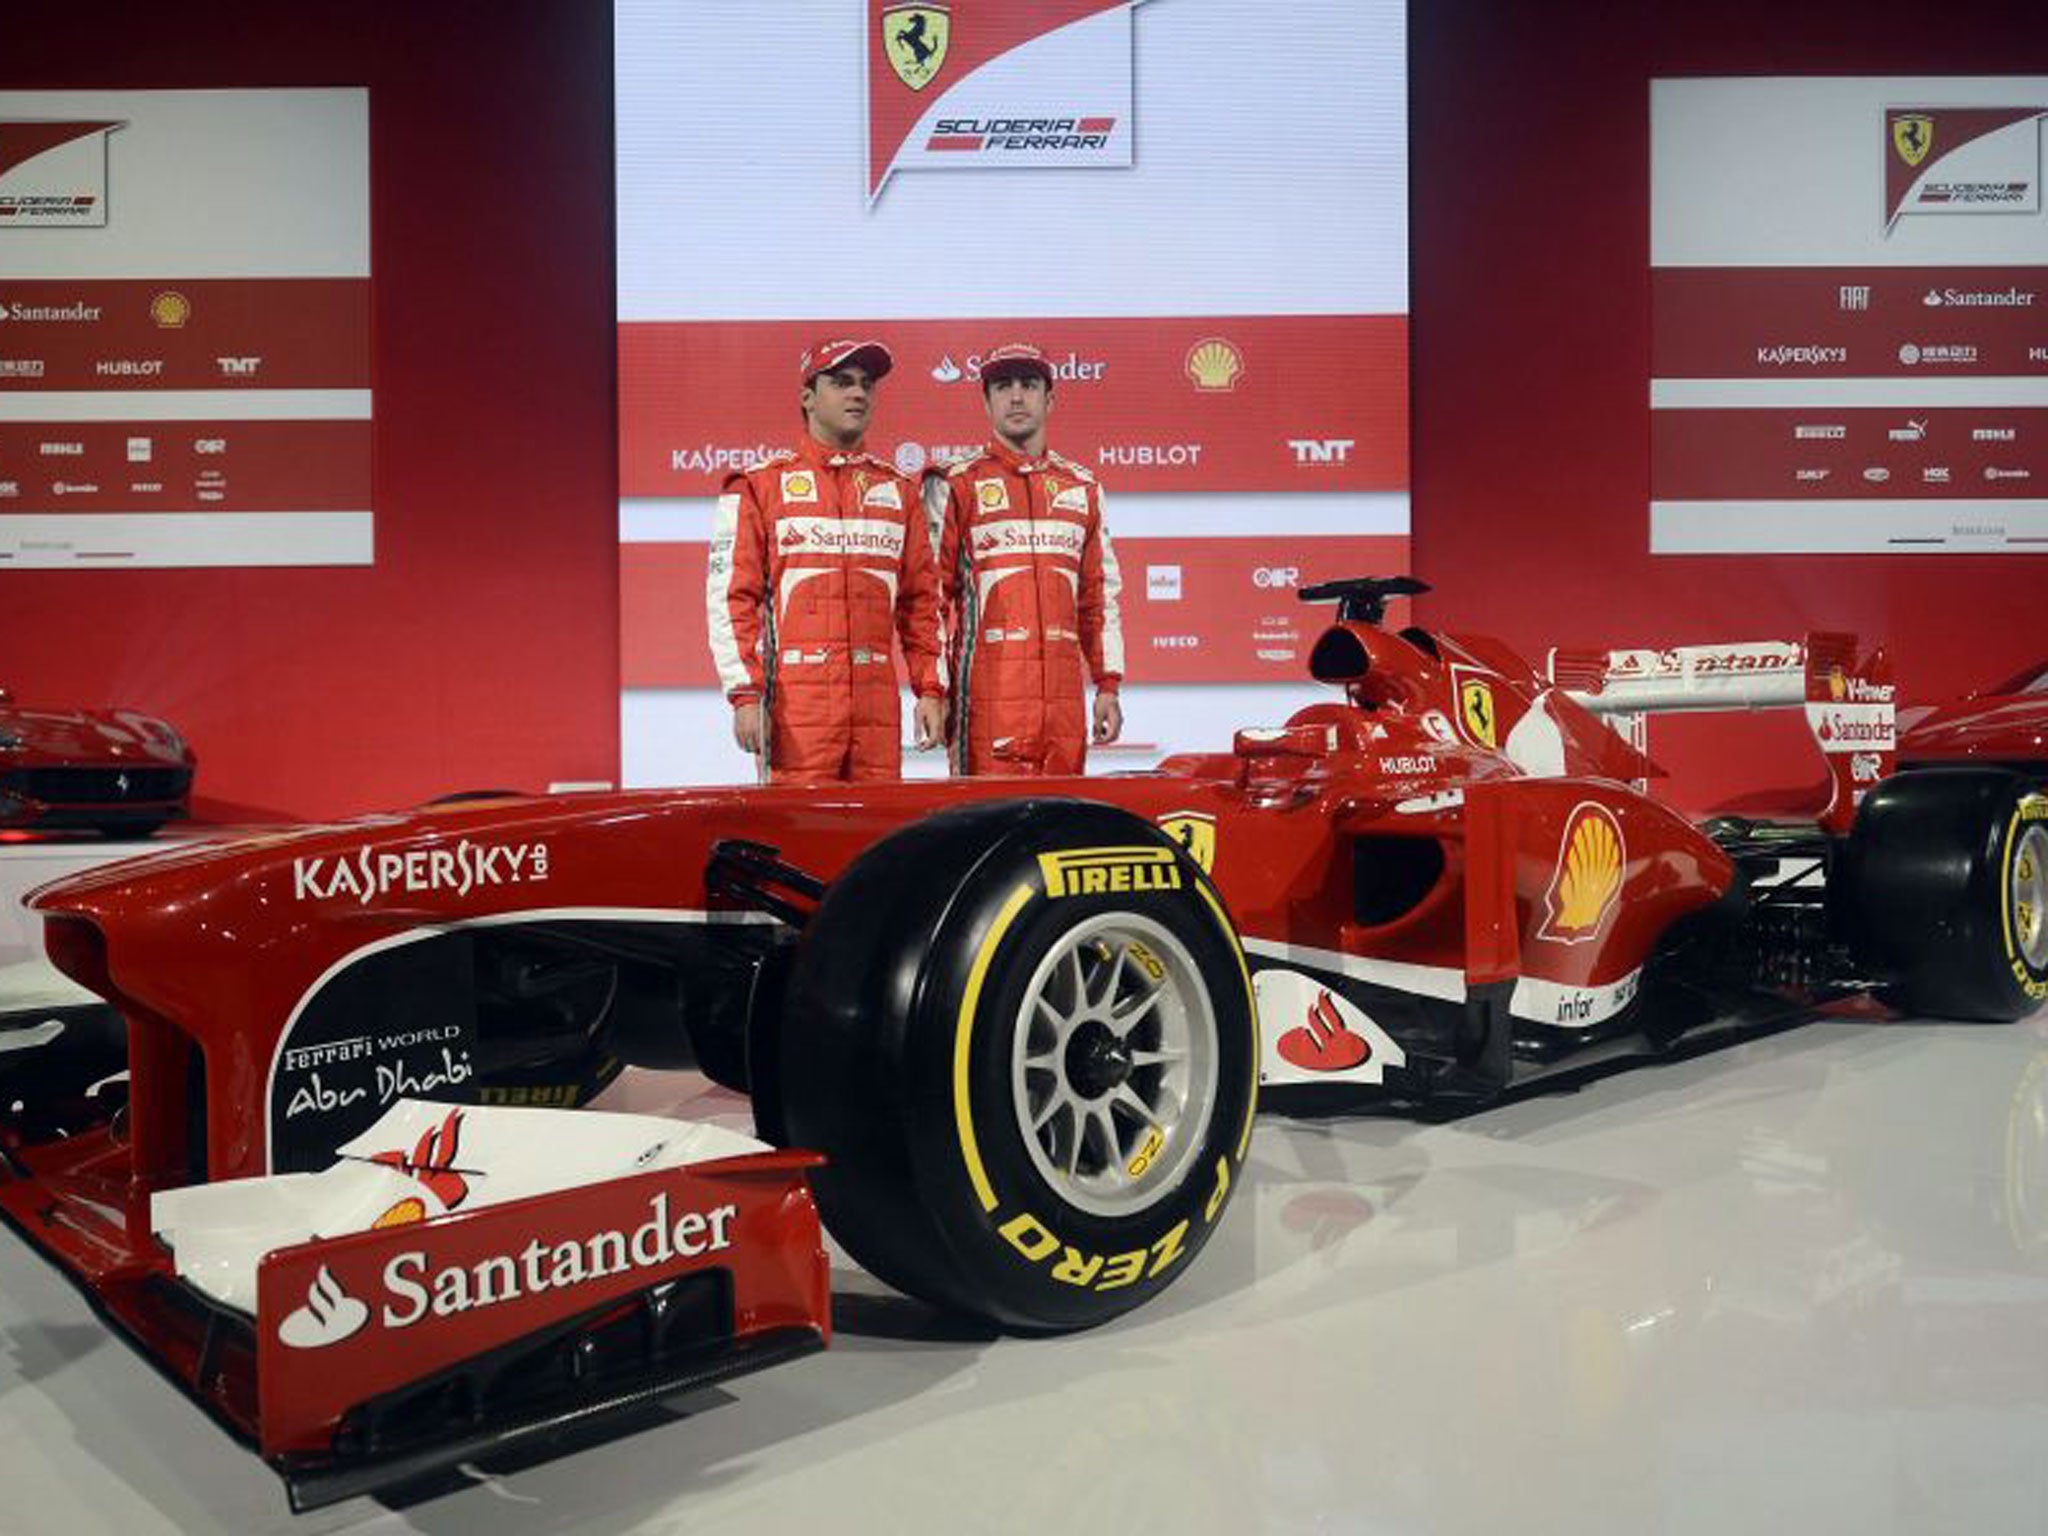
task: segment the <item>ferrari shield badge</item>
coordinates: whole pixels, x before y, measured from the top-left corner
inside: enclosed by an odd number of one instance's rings
[[[1213,873],[1216,847],[1215,818],[1207,813],[1184,811],[1161,817],[1158,824],[1165,833],[1183,846],[1194,861],[1205,873]]]
[[[1910,167],[1917,167],[1927,156],[1931,148],[1934,125],[1932,117],[1922,114],[1914,113],[1899,116],[1892,121],[1891,132],[1893,146],[1903,161]]]
[[[1459,683],[1459,704],[1462,722],[1467,736],[1477,744],[1492,749],[1498,748],[1495,705],[1490,685],[1484,679],[1466,678]]]
[[[950,11],[946,4],[919,3],[885,6],[880,21],[884,53],[898,78],[913,91],[921,90],[939,74],[945,60],[950,32]]]

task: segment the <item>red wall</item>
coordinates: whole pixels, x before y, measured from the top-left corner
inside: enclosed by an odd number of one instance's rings
[[[614,777],[617,757],[617,565],[612,360],[610,7],[599,0],[330,0],[59,4],[14,0],[2,87],[365,85],[371,87],[379,563],[366,570],[13,573],[0,574],[0,672],[24,700],[135,703],[178,720],[202,750],[201,794],[216,802],[320,815],[401,803],[455,788]],[[1848,627],[1892,641],[1908,697],[1962,690],[2048,652],[2048,560],[1996,557],[1651,558],[1647,556],[1647,81],[1660,74],[2048,73],[2048,35],[2037,0],[1650,3],[1646,0],[1427,0],[1412,7],[1415,562],[1439,592],[1421,608],[1426,623],[1491,631],[1521,645],[1668,642]],[[1759,766],[1700,743],[1757,740],[1785,747],[1783,777],[1798,779],[1811,764],[1794,731],[1694,730],[1685,722],[1656,744],[1695,798],[1758,779]]]
[[[1702,75],[2048,74],[2048,13],[2039,2],[1922,4],[1880,0],[1723,0],[1695,5],[1544,0],[1419,0],[1411,6],[1414,515],[1416,572],[1437,587],[1420,610],[1427,624],[1495,633],[1525,648],[1793,636],[1810,627],[1844,627],[1890,644],[1906,699],[1989,685],[2048,652],[2048,556],[1652,557],[1648,556],[1648,93],[1652,77]],[[1792,720],[1666,722],[1653,731],[1652,752],[1673,769],[1681,797],[1699,804],[1767,777],[1819,780],[1817,761]]]
[[[402,804],[454,789],[615,778],[618,749],[616,476],[614,440],[610,5],[594,0],[436,0],[432,3],[239,0],[202,6],[110,0],[9,5],[0,88],[364,85],[370,89],[375,350],[375,567],[356,569],[0,573],[0,676],[23,702],[124,703],[177,721],[202,754],[199,794],[217,808],[323,815]]]

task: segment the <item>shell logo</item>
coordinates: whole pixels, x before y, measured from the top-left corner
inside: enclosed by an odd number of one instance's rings
[[[1241,352],[1230,342],[1221,338],[1206,338],[1195,343],[1186,355],[1185,370],[1197,391],[1218,392],[1234,390],[1245,370]]]
[[[785,499],[796,500],[814,500],[816,496],[815,480],[807,473],[797,472],[785,476],[783,482],[783,492]]]
[[[190,301],[182,294],[172,289],[157,294],[152,298],[149,308],[150,318],[160,328],[180,328],[185,324],[191,313]]]
[[[1828,686],[1831,699],[1836,702],[1843,702],[1847,696],[1847,682],[1842,668],[1837,666],[1830,669],[1828,676]]]
[[[1000,481],[992,480],[977,482],[976,493],[979,506],[985,511],[1005,510],[1010,506],[1006,487]]]
[[[1626,843],[1619,823],[1612,812],[1596,802],[1581,802],[1568,818],[1559,849],[1557,866],[1545,899],[1547,917],[1537,936],[1567,945],[1591,940],[1599,934],[1620,896],[1627,862]]]

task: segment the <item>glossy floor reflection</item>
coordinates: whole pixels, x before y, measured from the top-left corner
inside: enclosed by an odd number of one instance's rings
[[[694,1532],[1613,1532],[2041,1532],[2048,1523],[2048,1017],[2008,1028],[1830,1022],[1434,1127],[1383,1118],[1261,1122],[1245,1189],[1220,1235],[1162,1303],[1097,1334],[1057,1341],[990,1340],[892,1297],[851,1269],[838,1275],[840,1336],[830,1353],[684,1401],[685,1416],[629,1437],[400,1507],[361,1500],[293,1521],[279,1483],[100,1328],[77,1295],[10,1236],[0,1239],[0,1477],[8,1532],[155,1531]],[[624,1085],[625,1106],[745,1118],[743,1105],[691,1078],[637,1078]]]

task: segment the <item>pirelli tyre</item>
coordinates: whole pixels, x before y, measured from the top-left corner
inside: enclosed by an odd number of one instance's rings
[[[1991,1021],[2018,1019],[2048,1000],[2048,797],[2007,770],[1958,767],[1915,770],[1894,776],[1869,791],[1862,803],[1836,879],[1851,944],[1862,966],[1890,984],[1887,996],[1906,1011],[1932,1016]]]
[[[788,1141],[826,1154],[815,1188],[828,1229],[860,1264],[899,1290],[1020,1333],[1091,1327],[1141,1304],[1185,1273],[1229,1205],[1248,1145],[1258,1077],[1255,1005],[1241,948],[1218,893],[1184,849],[1144,820],[1105,805],[1062,800],[988,802],[932,815],[880,842],[832,885],[801,941],[790,975],[779,1044],[782,1126]]]

